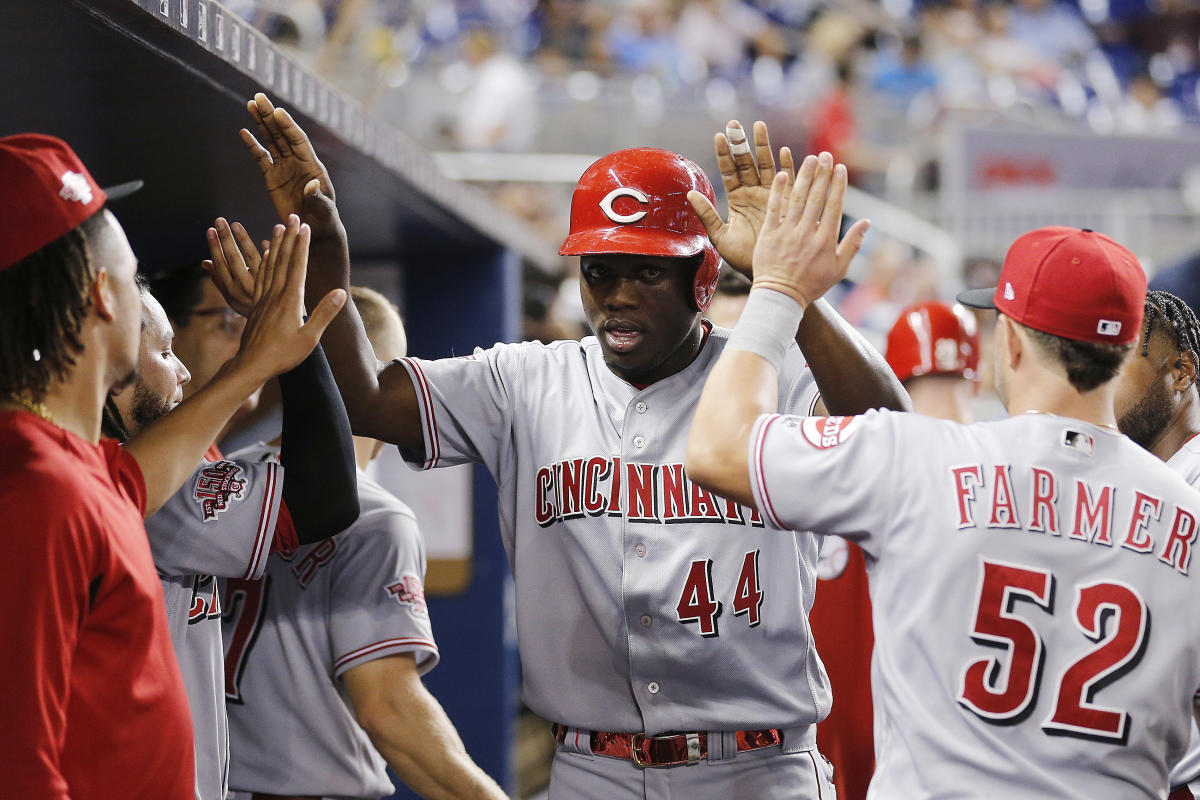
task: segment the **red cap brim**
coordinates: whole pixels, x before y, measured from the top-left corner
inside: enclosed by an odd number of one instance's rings
[[[558,251],[560,255],[571,256],[598,254],[627,254],[686,258],[695,256],[703,252],[709,241],[707,237],[634,227],[623,226],[618,228],[593,229],[570,235],[566,238]]]

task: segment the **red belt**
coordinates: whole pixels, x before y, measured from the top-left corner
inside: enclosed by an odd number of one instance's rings
[[[698,762],[708,757],[707,732],[683,733],[652,737],[643,734],[615,733],[591,731],[589,735],[589,748],[594,755],[631,760],[641,767],[664,767]],[[736,732],[738,753],[783,744],[783,732],[777,729]],[[557,743],[564,743],[568,733],[566,726],[554,722],[551,729]]]

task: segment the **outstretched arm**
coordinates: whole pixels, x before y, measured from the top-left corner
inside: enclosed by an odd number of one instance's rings
[[[326,327],[347,299],[346,293],[332,292],[317,303],[309,320],[304,322],[303,290],[310,231],[293,216],[286,228],[277,225],[270,255],[255,281],[253,302],[238,354],[219,369],[211,382],[124,445],[139,463],[145,479],[147,494],[147,516],[155,512],[175,493],[192,472],[225,424],[246,398],[268,379],[295,367],[313,351]]]
[[[451,722],[438,702],[422,684],[413,654],[406,653],[379,658],[348,670],[343,678],[356,718],[387,762],[405,784],[422,797],[432,800],[508,800],[499,786],[471,760]]]
[[[882,356],[823,299],[806,312],[794,338],[804,354],[820,390],[823,404],[818,410],[847,415],[861,413],[872,408],[911,410],[911,401]],[[721,255],[737,271],[753,279],[755,244],[761,231],[776,165],[765,123],[755,122],[752,142],[748,141],[740,123],[731,120],[724,133],[715,134],[714,147],[729,206],[728,221],[723,221],[715,208],[701,193],[691,192],[688,197]],[[780,167],[790,180],[796,178],[791,150],[783,146],[779,152]],[[857,252],[868,227],[858,223],[846,236]],[[799,169],[811,181],[819,159],[809,155]]]
[[[843,277],[862,238],[863,222],[855,224],[840,245],[838,241],[846,183],[846,170],[825,154],[802,167],[793,183],[785,172],[777,174],[773,181],[761,231],[754,253],[755,277],[749,300],[732,338],[706,381],[690,431],[684,468],[695,481],[713,492],[747,505],[754,505],[749,468],[749,448],[752,429],[759,415],[774,412],[778,404],[778,369],[791,337],[808,308]]]
[[[305,298],[311,303],[335,289],[349,290],[350,265],[346,232],[337,211],[333,186],[307,135],[285,109],[275,109],[265,95],[258,94],[246,104],[263,138],[261,144],[249,130],[241,129],[240,137],[263,174],[268,195],[281,218],[294,213],[312,227],[313,236]],[[400,445],[404,449],[420,450],[424,445],[416,394],[406,371],[397,365],[382,365],[377,361],[353,301],[327,329],[322,340],[354,433]]]
[[[283,421],[281,461],[287,469],[282,492],[299,544],[309,544],[334,535],[348,527],[358,516],[358,489],[352,437],[344,406],[322,349],[319,344],[308,357],[293,369],[279,376]],[[211,275],[218,271],[231,283],[227,301],[233,309],[244,316],[249,314],[252,303],[252,287],[263,260],[253,242],[240,225],[231,226],[222,218],[206,233],[212,260],[203,263]]]

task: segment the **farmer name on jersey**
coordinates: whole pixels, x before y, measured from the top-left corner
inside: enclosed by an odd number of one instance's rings
[[[712,493],[690,481],[681,463],[665,464],[622,463],[619,458],[594,457],[567,460],[539,468],[535,478],[535,519],[542,528],[564,520],[604,516],[624,517],[631,522],[664,523],[702,523],[750,525],[763,528],[763,522],[757,511],[736,504]]]
[[[1017,529],[1109,547],[1120,547],[1141,555],[1156,555],[1159,561],[1187,576],[1193,547],[1198,533],[1196,515],[1191,511],[1172,505],[1152,494],[1131,488],[1097,485],[1075,478],[1061,479],[1049,469],[1031,466],[1028,477],[1031,491],[1019,497],[1013,488],[1013,468],[1006,464],[988,465],[974,464],[950,468],[949,473],[957,503],[955,514],[958,528]]]

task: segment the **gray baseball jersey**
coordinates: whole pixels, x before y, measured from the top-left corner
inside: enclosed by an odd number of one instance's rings
[[[283,468],[275,463],[251,463],[239,459],[203,463],[177,493],[145,523],[152,551],[163,585],[171,636],[187,689],[195,733],[197,800],[223,800],[228,787],[228,737],[224,698],[224,672],[220,622],[221,606],[216,577],[256,578],[262,575],[274,537],[282,489]]]
[[[224,627],[227,702],[231,745],[230,785],[236,791],[347,798],[379,798],[395,791],[385,772],[386,765],[352,715],[339,678],[354,667],[388,655],[413,653],[422,675],[439,661],[423,591],[426,563],[424,543],[411,510],[363,473],[358,476],[361,515],[350,528],[330,539],[269,557],[265,576],[258,580],[227,581]],[[254,462],[273,459],[277,451],[264,444],[240,450],[235,457]]]
[[[1104,428],[1039,413],[970,426],[894,412],[872,412],[858,418],[801,418],[765,415],[755,424],[749,452],[754,499],[772,527],[805,526],[857,540],[869,557],[875,645],[872,667],[877,766],[868,797],[1161,798],[1166,793],[1168,768],[1184,754],[1188,739],[1192,696],[1200,684],[1200,616],[1191,612],[1200,600],[1200,585],[1189,573],[1200,519],[1200,498],[1177,474],[1123,436]]]
[[[831,702],[828,681],[806,624],[814,593],[818,541],[811,534],[771,535],[756,514],[692,484],[682,466],[689,427],[704,380],[725,345],[729,331],[713,327],[695,361],[679,373],[639,390],[606,368],[597,340],[501,345],[458,359],[400,361],[411,375],[420,404],[426,451],[404,455],[413,465],[428,468],[474,461],[484,463],[498,483],[502,536],[515,580],[517,625],[526,703],[542,717],[577,728],[616,732],[717,731],[806,726],[826,716]],[[792,347],[780,372],[781,410],[807,414],[816,401],[816,385],[797,347]]]
[[[1187,753],[1172,769],[1170,775],[1170,786],[1175,787],[1185,784],[1194,784],[1193,793],[1200,790],[1200,733],[1193,718],[1191,733],[1191,738]],[[1194,435],[1166,462],[1167,466],[1182,476],[1192,487],[1200,489],[1200,441]]]

